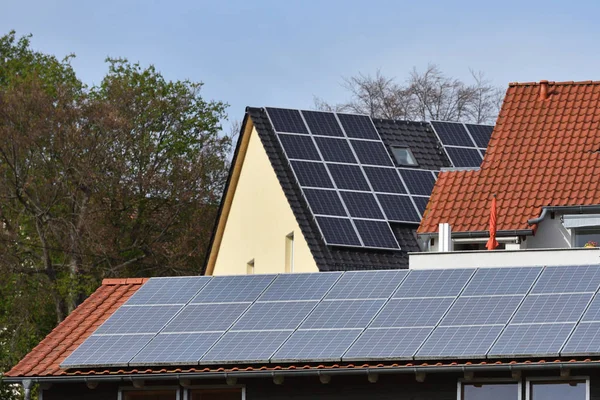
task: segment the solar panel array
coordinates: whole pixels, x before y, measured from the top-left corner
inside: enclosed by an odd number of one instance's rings
[[[486,125],[466,124],[458,122],[452,122],[432,121],[431,125],[438,138],[454,167],[461,168],[471,168],[480,166],[493,130],[493,126]]]
[[[600,355],[600,266],[589,266],[485,268],[476,269],[403,270],[339,272],[331,273],[178,278],[152,278],[143,286],[62,363],[62,367],[75,367],[169,365],[197,365],[337,361],[455,359]]]

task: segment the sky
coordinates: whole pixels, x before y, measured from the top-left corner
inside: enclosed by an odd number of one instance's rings
[[[122,0],[39,0],[19,1],[1,0],[0,35],[16,29],[18,35],[33,34],[32,45],[35,49],[61,57],[74,52],[76,56],[72,63],[80,78],[89,85],[98,84],[107,70],[105,57],[122,57],[146,65],[153,64],[169,80],[187,79],[204,82],[203,98],[228,102],[230,120],[242,120],[246,106],[268,106],[312,109],[315,95],[331,103],[343,102],[349,96],[342,86],[343,78],[359,74],[373,74],[379,69],[386,75],[403,82],[414,67],[422,71],[430,63],[436,63],[447,75],[468,81],[471,69],[484,72],[494,85],[505,87],[509,82],[549,80],[600,80],[599,23],[600,1],[463,1],[303,0],[204,1],[200,0],[144,1]]]

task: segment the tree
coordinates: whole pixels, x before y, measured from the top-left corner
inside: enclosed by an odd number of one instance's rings
[[[356,76],[344,79],[342,86],[350,93],[350,101],[333,105],[315,97],[315,107],[322,110],[359,113],[370,115],[377,118],[411,120],[432,120],[461,121],[479,123],[494,123],[502,98],[502,91],[492,85],[482,72],[471,72],[474,82],[470,84],[447,76],[435,65],[429,65],[425,71],[412,70],[405,84],[398,83],[394,78],[387,77],[377,70],[374,76],[360,73]]]

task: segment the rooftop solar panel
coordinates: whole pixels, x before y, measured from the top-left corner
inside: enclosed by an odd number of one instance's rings
[[[463,296],[480,295],[508,295],[527,294],[531,287],[542,270],[542,267],[525,267],[513,268],[503,267],[501,268],[482,268],[477,271],[463,292]]]
[[[306,135],[290,134],[280,134],[277,135],[288,158],[289,159],[311,160],[316,161],[320,161],[321,159],[314,143],[311,137]]]
[[[384,302],[383,300],[347,300],[341,301],[334,300],[321,302],[302,324],[300,329],[334,329],[357,328],[366,328],[367,324],[371,321]]]
[[[451,305],[454,300],[453,298],[425,298],[423,299],[393,299],[388,302],[374,320],[370,326],[375,328],[408,327],[435,327]]]
[[[300,114],[299,110],[284,109],[276,108],[265,108],[276,132],[301,133],[308,134],[308,132]]]
[[[390,270],[388,271],[355,271],[345,272],[327,295],[325,299],[365,299],[372,298],[387,299],[406,276],[409,272],[406,270]]]
[[[400,247],[388,223],[384,221],[375,221],[371,220],[353,219],[357,231],[361,238],[364,246],[385,249],[390,249],[399,250]]]
[[[366,139],[381,140],[372,122],[370,117],[362,115],[344,114],[337,114],[343,128],[347,136],[351,138],[359,138]]]
[[[421,345],[434,328],[393,328],[375,329],[369,328],[363,333],[343,356],[343,361],[365,361],[369,360],[402,359],[411,359]]]
[[[159,306],[122,306],[109,317],[94,333],[97,334],[111,334],[158,333],[163,327],[182,307],[181,305],[164,305]]]
[[[346,218],[335,218],[319,216],[315,218],[326,243],[329,245],[360,247],[362,244],[350,220]]]
[[[363,169],[372,187],[375,192],[392,193],[406,193],[406,189],[402,183],[395,168],[373,167],[365,166]]]
[[[378,219],[383,219],[385,218],[378,203],[373,193],[357,192],[339,191],[341,196],[351,217]]]
[[[513,295],[515,296],[483,297],[460,297],[452,307],[442,321],[440,325],[447,326],[474,325],[487,325],[498,324],[505,325],[509,320],[523,299],[522,295]]]
[[[324,161],[357,164],[357,160],[353,153],[347,140],[344,138],[314,137]]]
[[[576,328],[561,351],[561,356],[587,356],[600,355],[600,323],[580,323]]]
[[[436,328],[417,353],[415,358],[425,359],[446,358],[484,358],[503,328],[502,326],[462,326],[458,327],[440,327]]]
[[[148,343],[154,337],[153,333],[143,335],[93,335],[89,337],[72,353],[61,363],[61,366],[68,367],[81,367],[97,365],[101,365],[106,367],[115,366],[126,366],[130,359]]]
[[[299,330],[294,333],[272,357],[272,362],[299,361],[341,361],[342,356],[363,330],[359,329],[353,329],[351,330]]]
[[[313,214],[317,215],[348,216],[348,215],[340,198],[337,191],[333,190],[311,189],[304,189],[304,194],[311,209]]]
[[[201,289],[209,282],[210,277],[202,276],[196,277],[182,277],[160,278],[151,278],[127,300],[127,305],[138,305],[175,304],[185,304]]]
[[[446,146],[445,149],[454,167],[459,168],[471,168],[480,167],[483,157],[477,149],[473,148],[468,148],[450,147]]]
[[[331,273],[286,274],[284,275],[278,275],[273,283],[262,295],[258,300],[261,301],[279,301],[302,300],[321,300],[341,275],[341,273]]]
[[[445,270],[412,270],[407,277],[394,294],[392,298],[429,297],[437,297],[450,296],[454,297],[458,295],[474,273],[474,269],[449,269]]]
[[[217,342],[222,333],[188,333],[166,334],[161,333],[152,339],[152,341],[145,347],[130,361],[129,365],[148,365],[197,364],[200,359],[213,344]]]
[[[344,135],[333,113],[314,111],[302,111],[302,114],[310,130],[313,135],[319,135],[343,137]]]
[[[566,322],[577,322],[580,318],[586,307],[591,300],[592,294],[561,294],[559,295],[546,294],[542,295],[528,296],[524,301],[515,315],[511,323],[543,323]]]
[[[433,121],[432,120],[431,124],[443,145],[447,145],[471,147],[475,147],[474,143],[469,135],[469,134],[462,123]]]
[[[258,362],[267,363],[272,355],[283,343],[290,335],[291,331],[265,331],[243,332],[235,332],[229,331],[204,355],[200,364],[214,364],[245,363]]]
[[[422,195],[429,196],[431,193],[435,184],[435,178],[431,171],[425,170],[403,169],[399,169],[399,171],[402,176],[403,180],[411,194]]]
[[[210,282],[198,295],[194,297],[191,303],[203,303],[246,302],[253,302],[269,285],[275,279],[276,275],[260,274],[262,275],[228,276],[218,276],[212,277]]]
[[[475,142],[478,147],[483,148],[487,148],[490,139],[493,131],[494,126],[486,125],[464,124],[470,133]]]
[[[296,329],[317,304],[317,301],[291,301],[287,302],[277,302],[255,303],[231,329],[236,331],[243,330],[287,330]]]
[[[428,197],[411,196],[416,205],[417,209],[421,215],[423,215],[426,209],[427,205],[429,201],[429,197]]]
[[[546,267],[538,280],[532,289],[532,293],[563,293],[586,292],[596,292],[600,283],[600,265],[583,265],[581,266],[557,267]]]
[[[420,223],[420,218],[414,205],[409,196],[386,194],[376,194],[387,219],[391,221]]]
[[[489,352],[487,357],[494,358],[509,356],[514,357],[524,357],[546,355],[558,355],[562,347],[575,325],[574,323],[567,323],[565,324],[542,324],[508,325]]]
[[[329,163],[327,166],[335,182],[338,189],[351,190],[369,191],[371,190],[360,167],[356,165],[336,164]]]
[[[306,187],[332,188],[334,187],[328,174],[324,164],[316,162],[296,161],[292,160],[290,163],[298,181],[301,186]]]
[[[582,321],[589,322],[600,322],[600,295],[596,295],[595,297],[590,304],[587,310],[583,316]]]
[[[242,314],[249,307],[249,303],[232,303],[216,304],[192,304],[188,305],[172,320],[167,325],[162,332],[176,332],[180,333],[199,332],[224,331],[228,329]]]
[[[392,167],[394,165],[387,150],[381,141],[377,142],[373,141],[355,140],[350,140],[351,145],[355,152],[361,164],[366,165],[375,165]]]

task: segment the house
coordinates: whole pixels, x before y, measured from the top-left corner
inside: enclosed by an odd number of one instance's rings
[[[374,119],[361,115],[275,108],[248,108],[243,123],[204,272],[209,275],[325,271],[362,269],[407,268],[408,253],[422,250],[415,233],[439,170],[443,168],[479,167],[493,127],[458,123],[434,122],[430,123]],[[459,127],[469,133],[456,137]]]
[[[584,400],[600,398],[600,294],[600,265],[580,266],[520,267],[328,272],[300,274],[175,277],[167,278],[105,280],[102,286],[84,302],[3,378],[7,383],[22,383],[28,400],[33,386],[37,384],[42,399],[152,400],[329,399],[529,400],[556,399]]]
[[[418,231],[419,236],[427,243],[426,250],[434,252],[439,251],[438,227],[440,223],[450,224],[454,252],[484,249],[489,236],[489,220],[491,200],[495,194],[497,201],[497,239],[500,243],[499,249],[513,252],[513,259],[505,252],[508,261],[517,259],[520,266],[527,258],[532,262],[598,262],[600,258],[595,248],[583,248],[587,244],[595,247],[600,241],[600,188],[597,177],[600,172],[600,82],[554,82],[542,81],[538,83],[518,83],[510,84],[481,167],[473,170],[445,171],[440,173]],[[486,257],[497,261],[501,257],[483,254],[479,256],[454,254],[441,256],[463,265],[470,259],[480,263]],[[442,259],[427,258],[416,255],[415,260],[439,263]]]

